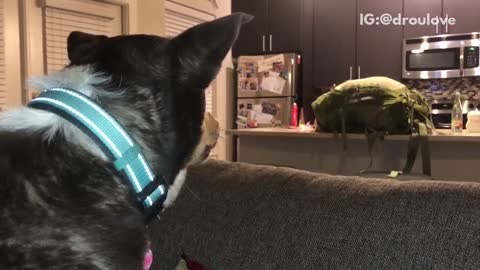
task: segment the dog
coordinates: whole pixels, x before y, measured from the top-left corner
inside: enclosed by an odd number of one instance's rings
[[[144,256],[148,249],[148,238],[146,234],[144,217],[124,176],[115,169],[112,160],[98,143],[81,128],[61,115],[32,106],[28,106],[0,113],[0,223],[0,269],[130,269],[143,269]],[[176,186],[173,180],[183,173],[188,165],[200,162],[215,143],[207,143],[197,148],[202,137],[202,125],[208,125],[204,120],[205,103],[204,90],[215,77],[225,56],[235,42],[242,24],[253,19],[249,15],[237,13],[192,28],[172,39],[146,35],[136,35],[109,37],[72,31],[67,41],[70,64],[61,71],[48,76],[32,79],[31,85],[39,90],[58,88],[75,90],[92,100],[117,121],[140,148],[145,161],[156,175],[161,175],[170,187]],[[166,202],[171,203],[174,198],[170,197]]]

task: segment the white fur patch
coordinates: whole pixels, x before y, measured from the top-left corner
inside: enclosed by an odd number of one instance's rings
[[[187,169],[182,169],[177,175],[172,185],[169,187],[167,197],[164,203],[164,207],[170,207],[176,199],[186,179],[187,171]]]
[[[100,92],[96,85],[108,82],[111,78],[99,73],[94,73],[90,65],[83,65],[81,66],[75,66],[66,68],[58,72],[44,76],[34,77],[29,80],[29,84],[33,87],[41,91],[51,88],[60,87],[76,90],[92,98],[96,98],[96,95],[100,94],[104,94],[107,92]]]
[[[67,138],[86,149],[86,150],[99,157],[106,160],[107,158],[101,149],[87,135],[74,125],[55,114],[46,111],[34,109],[26,107],[21,107],[16,109],[0,113],[0,130],[15,131],[25,131],[33,133],[40,131],[44,131],[43,135],[45,140],[50,141],[56,133],[61,133]],[[32,86],[40,90],[57,87],[74,89],[94,99],[97,95],[106,95],[107,93],[95,88],[96,84],[105,83],[108,79],[104,76],[93,72],[89,66],[78,66],[71,67],[50,75],[42,77],[33,78],[30,82]]]

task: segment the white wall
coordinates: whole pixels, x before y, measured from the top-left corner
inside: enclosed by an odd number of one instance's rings
[[[159,35],[160,36],[164,35],[165,31],[164,23],[165,9],[165,0],[138,0],[137,3],[137,27],[137,32],[143,34]]]
[[[232,147],[232,141],[231,136],[227,136],[225,131],[230,128],[231,120],[233,109],[229,101],[233,94],[233,87],[232,82],[229,78],[232,76],[227,76],[227,68],[233,69],[231,53],[230,51],[223,63],[222,67],[217,77],[216,94],[216,117],[220,124],[220,137],[217,146],[217,157],[220,159],[227,160],[231,158]],[[231,14],[231,0],[217,0],[218,8],[217,17],[221,17],[226,15]]]

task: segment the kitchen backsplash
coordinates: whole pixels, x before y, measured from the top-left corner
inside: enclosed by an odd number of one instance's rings
[[[454,94],[457,90],[461,92],[462,99],[476,100],[480,100],[480,77],[470,77],[468,78],[442,79],[422,80],[404,80],[403,82],[408,88],[417,90],[424,94],[428,99],[438,100],[447,99],[453,99]]]

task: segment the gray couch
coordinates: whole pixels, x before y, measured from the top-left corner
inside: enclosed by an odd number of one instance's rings
[[[344,177],[316,174],[290,169],[214,161],[210,161],[189,171],[187,185],[194,193],[185,188],[172,208],[165,210],[150,227],[154,257],[153,269],[166,270],[174,269],[183,250],[191,257],[201,262],[211,270],[289,269],[480,269],[480,184],[474,183],[419,181],[402,181]]]

